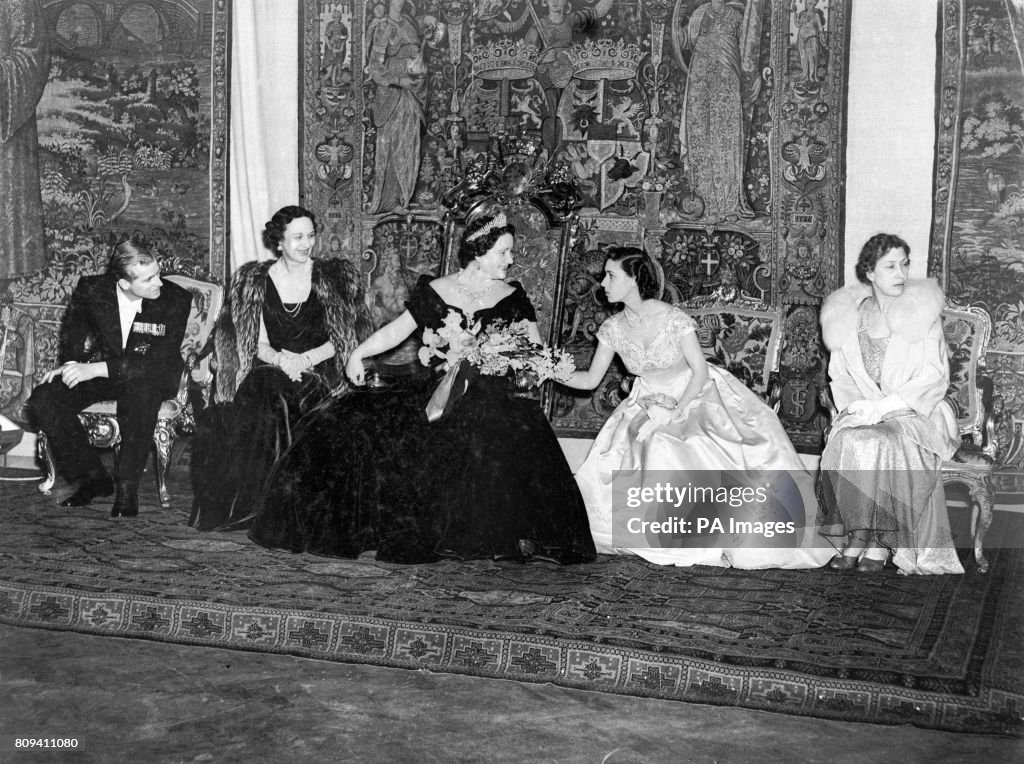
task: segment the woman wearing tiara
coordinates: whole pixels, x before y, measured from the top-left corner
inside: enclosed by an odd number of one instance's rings
[[[601,284],[609,302],[623,304],[623,310],[605,321],[598,331],[598,347],[588,371],[576,371],[566,384],[579,390],[597,387],[617,353],[636,379],[631,392],[603,426],[576,477],[584,498],[597,551],[611,554],[634,553],[658,564],[732,566],[744,568],[812,568],[826,565],[835,550],[816,537],[813,483],[773,412],[729,372],[707,364],[697,339],[695,322],[680,309],[656,299],[657,281],[652,263],[640,249],[623,247],[610,250]],[[750,524],[734,534],[726,516],[717,527],[705,508],[685,503],[697,513],[681,519],[691,523],[650,531],[642,530],[637,522],[646,519],[668,520],[668,516],[640,518],[635,503],[624,502],[618,491],[656,487],[667,482],[684,491],[693,487],[745,497],[735,519]],[[710,523],[702,528],[695,523],[699,515]],[[739,505],[726,502],[725,511],[731,511]]]
[[[435,373],[400,390],[357,392],[329,404],[302,425],[294,443],[275,468],[265,502],[249,533],[262,546],[350,558],[375,549],[377,560],[412,563],[448,558],[544,559],[566,564],[593,559],[594,551],[582,498],[555,436],[536,401],[515,396],[509,378],[479,375],[468,381],[460,377],[441,418],[429,422],[425,410],[439,377]],[[422,277],[412,292],[403,313],[359,345],[348,358],[346,373],[358,387],[365,384],[364,360],[396,347],[413,333],[456,323],[465,331],[526,319],[532,340],[540,342],[534,310],[521,284],[505,279],[513,259],[514,229],[502,214],[482,216],[466,226],[458,252],[460,271],[440,278]]]

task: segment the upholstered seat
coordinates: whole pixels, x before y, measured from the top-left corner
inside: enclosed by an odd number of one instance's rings
[[[166,478],[172,446],[178,432],[190,431],[194,423],[189,395],[190,379],[198,384],[205,399],[209,400],[209,388],[212,378],[208,365],[210,360],[200,355],[208,340],[221,307],[223,288],[218,284],[178,275],[171,274],[162,277],[190,291],[193,297],[191,310],[181,351],[186,364],[175,397],[164,401],[161,405],[154,434],[156,457],[156,476],[161,506],[170,507],[170,498],[166,485]],[[80,412],[79,417],[94,447],[117,449],[121,439],[116,400],[96,402]],[[40,458],[48,474],[38,488],[44,493],[49,493],[56,480],[54,460],[45,433],[40,432],[38,441]]]

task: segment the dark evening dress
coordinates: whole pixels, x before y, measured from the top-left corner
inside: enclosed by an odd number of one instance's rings
[[[329,396],[331,386],[327,377],[330,360],[321,363],[296,383],[277,367],[256,359],[250,372],[242,382],[232,402],[210,406],[198,417],[193,445],[192,473],[194,500],[189,525],[199,530],[234,530],[246,528],[260,504],[266,478],[277,458],[290,441],[293,430],[300,418]],[[302,304],[283,304],[272,279],[268,278],[262,315],[269,343],[275,349],[301,353],[323,345],[329,338],[323,307],[314,290]]]
[[[250,528],[249,537],[265,547],[351,558],[373,549],[380,561],[418,563],[445,558],[545,559],[565,564],[592,560],[595,554],[583,500],[556,438],[537,401],[516,396],[509,379],[477,375],[440,421],[428,422],[424,408],[439,379],[435,373],[382,392],[362,390],[330,402],[308,418],[269,479],[263,507]],[[463,312],[446,304],[423,276],[406,304],[420,329],[439,328],[451,309],[459,313],[465,326],[470,322]],[[493,306],[471,316],[485,327],[496,321],[535,320],[535,312],[521,284],[511,282],[515,290]]]

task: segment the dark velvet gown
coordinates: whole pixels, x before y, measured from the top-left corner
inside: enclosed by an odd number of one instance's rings
[[[273,465],[291,439],[293,430],[300,419],[329,395],[331,385],[327,376],[330,360],[324,362],[295,382],[277,367],[255,359],[253,368],[240,385],[233,402],[209,407],[198,416],[194,439],[192,473],[194,501],[188,524],[199,530],[233,530],[246,528],[260,505],[266,478]],[[329,338],[323,307],[314,292],[301,304],[283,305],[272,279],[268,279],[262,315],[270,345],[276,349],[301,353],[323,345]]]
[[[476,375],[440,421],[428,422],[424,408],[438,381],[438,375],[427,375],[382,392],[361,390],[327,404],[307,418],[269,480],[263,506],[249,531],[250,538],[267,547],[349,558],[374,549],[378,560],[408,563],[430,562],[442,558],[472,559],[479,558],[547,559],[562,563],[582,562],[595,557],[583,500],[556,438],[536,400],[516,396],[510,379]],[[420,328],[439,328],[451,308],[422,277],[406,305]],[[486,327],[494,321],[536,320],[534,310],[522,286],[513,281],[514,291],[496,304],[469,317]]]

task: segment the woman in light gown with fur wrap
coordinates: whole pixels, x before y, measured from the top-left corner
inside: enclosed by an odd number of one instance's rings
[[[829,564],[834,570],[880,571],[890,553],[901,574],[963,573],[950,531],[940,473],[941,465],[959,446],[958,427],[950,404],[944,399],[949,383],[949,367],[941,317],[945,297],[935,281],[908,279],[910,246],[896,235],[878,233],[863,246],[856,269],[858,283],[829,295],[820,314],[824,340],[831,354],[829,368],[832,396],[839,411],[820,462],[827,518],[845,525],[845,547]]]

